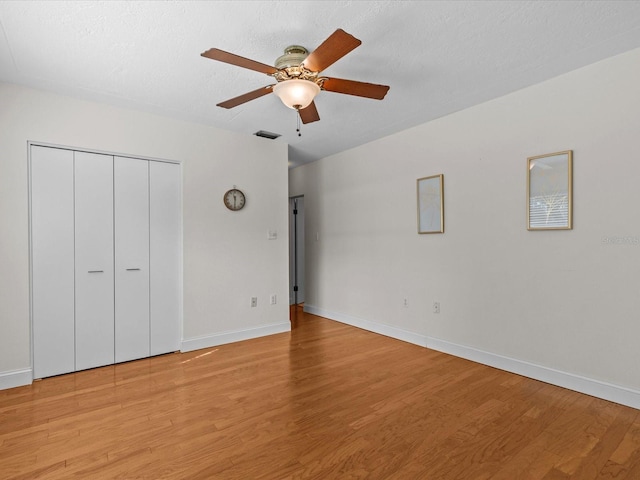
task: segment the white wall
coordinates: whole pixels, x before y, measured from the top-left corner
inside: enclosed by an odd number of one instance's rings
[[[287,186],[287,144],[153,115],[74,99],[18,86],[0,83],[0,389],[30,381],[31,354],[30,349],[28,218],[28,140],[82,148],[181,161],[183,166],[184,307],[183,348],[188,350],[289,329],[288,297]],[[247,194],[247,205],[241,212],[232,213],[223,206],[222,194],[235,184]],[[269,305],[269,294],[276,294],[282,301],[276,306]],[[268,229],[279,231],[278,240],[268,240]],[[259,297],[258,308],[250,308],[250,296]]]
[[[306,309],[335,319],[631,405],[640,408],[640,168],[638,153],[640,122],[640,50],[635,50],[472,108],[290,171],[290,195],[305,195],[307,252]],[[574,229],[570,231],[526,231],[526,157],[563,150],[574,150]],[[416,178],[444,173],[445,234],[418,235],[416,224]],[[627,244],[605,244],[603,238],[630,236]],[[432,313],[433,301],[441,302],[441,314]]]

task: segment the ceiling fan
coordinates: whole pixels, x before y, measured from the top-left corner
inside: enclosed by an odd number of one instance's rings
[[[229,109],[274,92],[286,106],[297,111],[304,124],[320,120],[314,101],[315,96],[322,90],[380,100],[384,98],[390,86],[367,83],[350,80],[320,76],[321,72],[361,44],[360,40],[342,30],[338,29],[310,54],[303,46],[293,45],[286,48],[283,55],[277,59],[274,66],[268,65],[214,48],[205,51],[201,56],[260,72],[273,77],[277,83],[263,87],[217,104],[217,106]]]

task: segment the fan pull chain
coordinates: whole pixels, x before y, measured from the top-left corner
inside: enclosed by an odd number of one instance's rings
[[[296,131],[298,133],[298,137],[301,137],[300,124],[300,120],[299,109],[296,109],[297,126]]]

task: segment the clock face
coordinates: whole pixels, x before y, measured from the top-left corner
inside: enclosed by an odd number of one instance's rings
[[[224,195],[223,199],[225,206],[229,209],[233,211],[237,211],[241,209],[245,206],[245,196],[243,192],[239,190],[234,188],[227,191]]]

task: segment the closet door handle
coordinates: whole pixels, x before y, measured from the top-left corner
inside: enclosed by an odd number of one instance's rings
[[[126,271],[139,271],[142,269],[138,268],[127,268]]]
[[[102,270],[89,270],[88,273],[104,273],[104,271]]]

